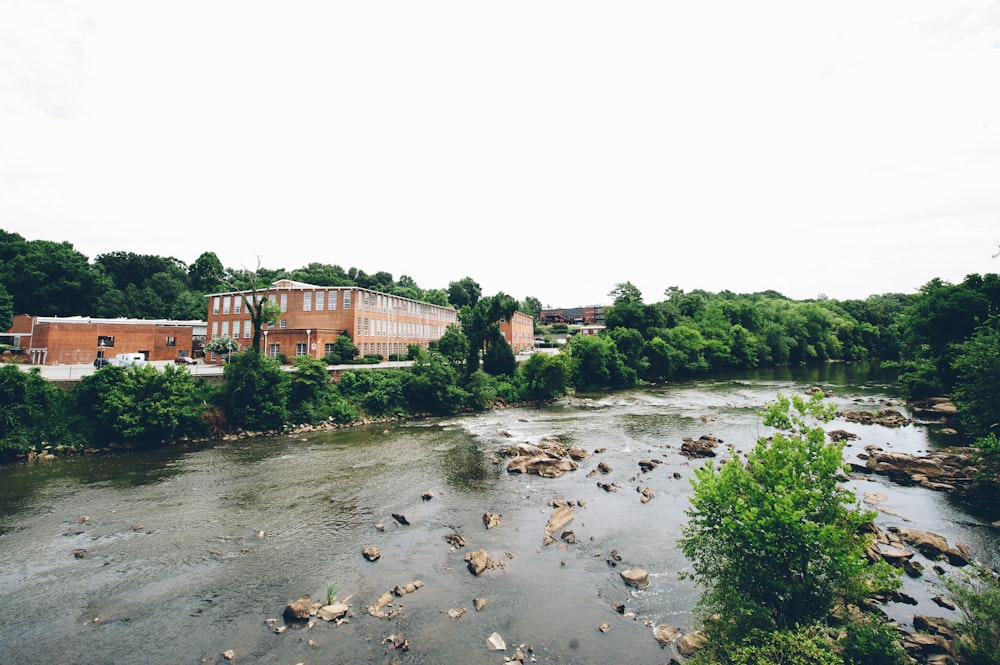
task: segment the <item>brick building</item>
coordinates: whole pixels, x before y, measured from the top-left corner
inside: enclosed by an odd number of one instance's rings
[[[14,317],[13,326],[0,337],[15,348],[15,352],[26,357],[31,364],[46,365],[92,363],[96,357],[111,357],[118,353],[143,353],[149,361],[171,360],[180,355],[193,355],[197,343],[205,337],[205,321],[186,321],[131,319],[106,319],[90,317],[49,317],[21,314]]]
[[[598,305],[584,307],[545,309],[541,310],[539,319],[541,323],[547,324],[556,323],[579,324],[603,324],[606,307]]]
[[[519,352],[532,348],[534,335],[534,320],[530,315],[520,312],[515,312],[510,320],[505,320],[500,323],[501,331],[510,345],[515,354]]]
[[[337,339],[345,333],[363,355],[379,355],[406,354],[411,343],[426,349],[430,342],[439,339],[449,325],[457,325],[457,313],[455,309],[413,300],[353,286],[339,287],[318,286],[286,279],[274,282],[267,290],[267,297],[280,307],[279,323],[265,328],[263,343],[265,352],[271,357],[306,355],[318,358],[328,355]],[[250,291],[212,294],[208,296],[208,338],[228,336],[241,342],[241,350],[251,344],[253,329],[242,298]]]

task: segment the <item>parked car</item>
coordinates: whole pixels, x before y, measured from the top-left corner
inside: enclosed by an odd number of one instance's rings
[[[174,361],[175,364],[184,365],[196,365],[198,361],[189,356],[177,356]]]
[[[118,353],[112,361],[114,365],[126,368],[132,366],[143,367],[147,363],[145,355],[141,353]]]
[[[100,368],[111,364],[111,359],[106,357],[99,357],[94,360],[93,364],[95,368]]]

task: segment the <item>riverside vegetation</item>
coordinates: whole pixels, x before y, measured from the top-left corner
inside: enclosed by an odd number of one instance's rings
[[[459,308],[462,326],[449,329],[429,350],[410,349],[414,366],[395,370],[354,369],[331,382],[325,361],[299,356],[291,373],[253,349],[231,357],[219,387],[195,378],[184,368],[102,368],[68,391],[10,365],[0,368],[0,455],[5,458],[120,445],[152,445],[238,433],[273,432],[300,425],[357,423],[369,419],[448,414],[490,408],[499,404],[550,400],[571,391],[592,391],[722,371],[796,363],[877,358],[897,363],[906,396],[950,395],[958,407],[957,424],[980,454],[979,491],[996,493],[1000,445],[993,428],[1000,419],[1000,397],[995,379],[1000,373],[1000,277],[971,275],[958,286],[934,280],[914,295],[873,296],[863,301],[793,301],[773,292],[744,295],[668,289],[661,303],[647,304],[629,282],[617,285],[603,335],[573,337],[557,355],[536,354],[518,365],[497,324],[516,307],[531,309],[504,294],[484,298],[470,277],[451,284],[447,292],[420,292],[411,280],[363,283],[365,273],[314,266],[282,275],[323,285],[323,274],[341,285],[345,276],[360,285],[432,301],[442,298]],[[770,423],[786,422],[793,432],[759,443],[745,464],[731,462],[699,471],[682,548],[694,564],[694,578],[706,589],[702,607],[708,645],[694,659],[722,663],[905,663],[898,634],[876,614],[848,614],[839,636],[829,629],[830,610],[893,584],[884,566],[861,567],[859,528],[867,518],[836,485],[839,448],[824,445],[806,416],[822,419],[823,410],[811,401],[780,402],[766,416]],[[66,244],[43,249],[5,232],[0,238],[5,269],[0,271],[0,322],[6,325],[18,302],[28,302],[22,277],[33,273],[40,283],[67,285],[32,294],[32,302],[49,303],[35,314],[68,314],[62,308],[82,302],[69,292],[83,283],[106,286],[95,314],[158,316],[149,294],[163,294],[170,277],[212,291],[224,276],[210,252],[185,271],[173,260],[119,254],[99,256],[93,275]],[[966,581],[952,580],[951,594],[966,616],[955,658],[971,663],[997,663],[1000,586],[994,572],[982,569]],[[770,586],[759,586],[758,565],[777,563]],[[181,304],[194,302],[190,288],[175,299],[170,315],[186,317]],[[142,266],[155,271],[137,283],[124,276]],[[70,270],[89,276],[90,282],[70,280]],[[64,273],[47,280],[43,269]],[[68,259],[57,267],[54,256]]]

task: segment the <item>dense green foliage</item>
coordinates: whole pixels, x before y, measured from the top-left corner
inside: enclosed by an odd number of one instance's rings
[[[229,425],[246,430],[272,430],[281,429],[289,419],[288,406],[288,397],[290,390],[290,379],[277,362],[251,349],[246,352],[235,355],[224,368],[225,381],[219,396],[219,403],[227,414]]]
[[[79,427],[91,444],[101,446],[114,442],[128,441],[147,444],[180,439],[200,432],[201,395],[190,372],[170,365],[161,370],[148,365],[125,368],[110,366],[83,378],[72,394],[79,419]]]
[[[834,652],[832,640],[819,624],[805,624],[797,627],[768,631],[753,630],[739,643],[729,643],[713,642],[705,649],[697,653],[689,662],[693,665],[843,665],[845,661]]]
[[[723,620],[714,623],[716,642],[739,644],[753,631],[787,630],[825,618],[836,600],[858,601],[875,590],[898,585],[897,572],[884,563],[869,564],[863,555],[869,536],[863,536],[860,527],[875,516],[856,507],[853,494],[838,484],[839,474],[843,472],[842,445],[826,444],[824,429],[811,423],[832,418],[832,405],[824,405],[818,393],[810,399],[779,397],[766,411],[763,423],[779,429],[770,439],[761,437],[745,462],[734,458],[717,467],[710,462],[695,472],[694,489],[680,546],[692,565],[691,577],[705,589],[699,605],[705,616],[720,614]]]
[[[969,338],[956,345],[956,355],[953,362],[955,381],[953,399],[959,409],[961,422],[967,432],[974,436],[984,437],[992,433],[1000,433],[1000,356],[1000,317],[994,317],[977,328]]]
[[[843,661],[845,665],[906,665],[910,661],[900,641],[900,636],[893,625],[886,620],[874,614],[864,617],[847,625],[845,635],[841,641],[841,646],[844,650]]]
[[[963,638],[958,643],[962,663],[970,665],[994,665],[1000,662],[1000,576],[995,572],[977,563],[969,573],[955,573],[956,577],[945,580],[945,586],[951,598],[964,615],[958,626]]]
[[[214,252],[206,251],[189,265],[175,258],[114,251],[89,259],[67,242],[58,243],[44,240],[26,240],[23,236],[0,229],[0,331],[8,329],[4,313],[46,316],[84,316],[142,318],[205,319],[206,294],[223,291],[250,289],[284,278],[324,286],[355,286],[444,306],[474,306],[481,296],[481,288],[471,277],[465,277],[444,288],[423,289],[409,276],[403,275],[394,281],[392,274],[382,271],[371,274],[354,267],[345,270],[337,265],[316,263],[290,270],[258,267],[254,270],[224,267]],[[536,316],[542,307],[536,297],[525,299],[525,310]],[[248,315],[256,310],[247,308]]]
[[[25,372],[10,364],[0,366],[0,422],[0,459],[46,445],[72,444],[80,440],[67,420],[70,411],[68,407],[69,400],[67,394],[42,377],[37,369]]]

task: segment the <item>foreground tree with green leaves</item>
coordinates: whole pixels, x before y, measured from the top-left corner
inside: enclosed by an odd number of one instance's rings
[[[70,395],[43,378],[36,367],[26,373],[13,364],[1,364],[0,369],[0,412],[0,461],[34,449],[38,442],[48,442],[54,445],[75,442],[79,437],[68,422]]]
[[[962,663],[970,665],[994,665],[1000,662],[1000,575],[980,563],[972,567],[971,572],[959,572],[944,581],[945,587],[950,597],[962,612],[963,617],[957,626],[963,638],[957,644]]]
[[[898,572],[885,563],[870,564],[863,554],[871,536],[863,535],[861,527],[872,520],[875,513],[858,508],[852,493],[837,483],[844,466],[841,445],[826,444],[824,428],[816,424],[833,418],[833,404],[824,404],[820,394],[808,398],[780,396],[764,413],[763,424],[779,429],[771,439],[761,437],[744,462],[734,458],[717,467],[710,462],[695,472],[694,487],[680,546],[692,565],[691,577],[705,589],[698,607],[704,617],[719,615],[721,619],[706,623],[713,650],[721,662],[729,662],[726,652],[745,646],[745,639],[754,633],[795,630],[825,618],[837,600],[856,602],[876,591],[898,587]]]
[[[224,368],[225,381],[220,392],[221,405],[227,416],[230,426],[247,430],[280,430],[289,420],[288,403],[290,388],[290,379],[277,362],[251,348],[234,356]]]

